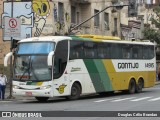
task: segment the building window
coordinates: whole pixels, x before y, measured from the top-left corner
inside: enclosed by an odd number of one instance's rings
[[[75,6],[71,6],[71,23],[76,23],[76,7]]]
[[[105,30],[109,30],[109,13],[106,13],[105,11],[104,16],[104,22]]]
[[[81,23],[80,22],[80,14],[81,13],[77,12],[77,24]]]
[[[116,35],[117,33],[117,24],[118,26],[117,22],[117,18],[114,18],[114,31]]]
[[[63,3],[59,2],[58,3],[58,14],[59,20],[60,22],[64,22],[64,7]]]
[[[94,26],[97,26],[98,28],[99,24],[99,14],[95,16],[94,19]],[[100,11],[95,9],[94,12],[94,14],[96,14]]]

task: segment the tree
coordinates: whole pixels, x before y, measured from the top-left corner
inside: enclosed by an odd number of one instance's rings
[[[157,30],[150,28],[145,28],[144,33],[145,40],[146,39],[153,40],[154,41],[158,44],[160,44],[160,31],[158,30]]]
[[[155,6],[153,9],[153,10],[157,17],[156,18],[152,17],[150,20],[151,20],[152,24],[155,24],[156,29],[149,27],[149,26],[145,28],[144,33],[144,35],[145,39],[154,40],[156,42],[158,43],[156,44],[160,44],[160,6]]]

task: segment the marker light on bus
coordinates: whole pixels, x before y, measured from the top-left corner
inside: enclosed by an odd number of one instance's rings
[[[51,85],[47,85],[49,86],[43,86],[39,88],[41,89],[47,89],[51,88]]]
[[[13,85],[12,88],[17,89],[21,88],[20,87],[16,85]]]

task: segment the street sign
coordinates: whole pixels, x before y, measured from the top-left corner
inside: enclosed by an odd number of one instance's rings
[[[5,22],[4,33],[4,37],[21,37],[21,19],[19,18],[5,18]]]

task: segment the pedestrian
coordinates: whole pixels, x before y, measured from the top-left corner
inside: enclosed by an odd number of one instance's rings
[[[7,79],[6,74],[5,76],[2,72],[0,75],[0,99],[3,100],[5,99],[5,90],[7,82]]]

